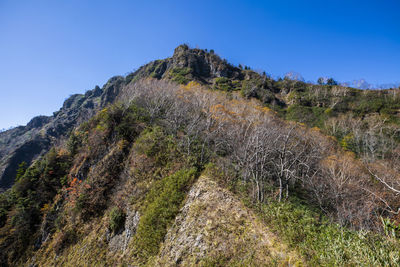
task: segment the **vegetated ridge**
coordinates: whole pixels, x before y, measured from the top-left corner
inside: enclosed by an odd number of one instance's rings
[[[52,117],[35,117],[28,125],[0,133],[1,186],[5,192],[0,195],[0,260],[2,265],[51,266],[74,265],[193,266],[349,265],[398,266],[400,261],[398,214],[399,172],[399,102],[398,89],[377,91],[363,90],[340,86],[332,79],[311,84],[289,78],[274,80],[264,73],[253,72],[249,67],[233,66],[210,50],[192,49],[185,44],[176,48],[173,57],[151,62],[125,77],[113,77],[102,88],[97,87],[83,95],[72,95]]]

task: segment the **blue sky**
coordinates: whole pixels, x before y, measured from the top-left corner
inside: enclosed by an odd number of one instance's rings
[[[274,75],[283,75],[288,71],[300,72],[306,80],[315,80],[320,76],[331,76],[342,82],[363,78],[372,83],[400,82],[400,0],[364,1],[311,1],[292,1],[288,0],[264,1],[172,1],[99,1],[77,0],[53,1],[0,0],[0,129],[25,124],[35,115],[49,115],[60,108],[64,100],[73,93],[80,93],[105,83],[112,75],[123,75],[152,60],[170,56],[177,45],[187,43],[194,47],[213,49],[220,55],[235,64],[241,63]]]

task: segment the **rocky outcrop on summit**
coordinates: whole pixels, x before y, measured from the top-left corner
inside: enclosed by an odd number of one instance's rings
[[[228,64],[226,60],[222,60],[219,56],[211,52],[210,53],[200,49],[189,49],[187,46],[183,45],[176,48],[173,56],[171,59],[171,65],[176,68],[188,68],[192,69],[192,74],[196,77],[206,78],[225,77],[235,79],[244,79],[240,69],[229,64]]]
[[[241,69],[230,64],[225,60],[222,59],[213,52],[209,52],[201,49],[191,49],[186,45],[180,45],[175,49],[172,57],[162,60],[156,60],[138,69],[138,71],[127,76],[128,82],[134,78],[141,78],[150,77],[160,79],[166,79],[173,78],[174,71],[183,71],[183,74],[190,80],[196,80],[203,83],[212,83],[212,79],[222,77],[241,80],[245,78],[245,77]]]
[[[176,48],[172,57],[162,60],[156,60],[140,68],[135,72],[126,77],[126,83],[140,79],[149,77],[159,79],[170,80],[182,84],[186,84],[191,81],[195,81],[203,85],[209,86],[214,89],[225,91],[241,91],[243,96],[250,98],[257,98],[266,104],[276,105],[281,107],[285,106],[284,101],[277,96],[280,92],[279,87],[274,86],[274,81],[269,77],[265,73],[261,74],[251,70],[247,66],[245,69],[233,66],[224,59],[222,59],[211,50],[209,51],[195,48],[193,50],[186,45],[181,45]]]

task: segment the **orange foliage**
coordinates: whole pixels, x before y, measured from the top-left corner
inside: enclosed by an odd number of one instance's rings
[[[71,203],[75,203],[80,193],[80,186],[82,183],[82,181],[75,177],[76,178],[73,178],[69,184],[69,185],[65,190],[67,194],[68,198],[66,199],[70,200]],[[87,183],[86,186],[89,186],[90,189],[90,187]]]

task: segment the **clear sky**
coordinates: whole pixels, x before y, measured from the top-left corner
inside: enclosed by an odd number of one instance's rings
[[[400,0],[357,1],[347,0],[302,1],[298,0],[253,1],[249,0],[211,1],[177,1],[171,0],[155,1],[149,0],[133,1],[69,0],[61,1],[47,0],[0,0],[0,129],[25,124],[36,115],[49,115],[60,108],[64,100],[73,93],[80,93],[105,83],[112,75],[123,75],[152,60],[171,56],[175,47],[184,42],[192,46],[211,49],[234,64],[241,63],[274,75],[282,75],[288,71],[300,72],[306,80],[315,80],[320,76],[331,76],[340,81],[364,78],[371,83],[391,83],[400,81]]]

